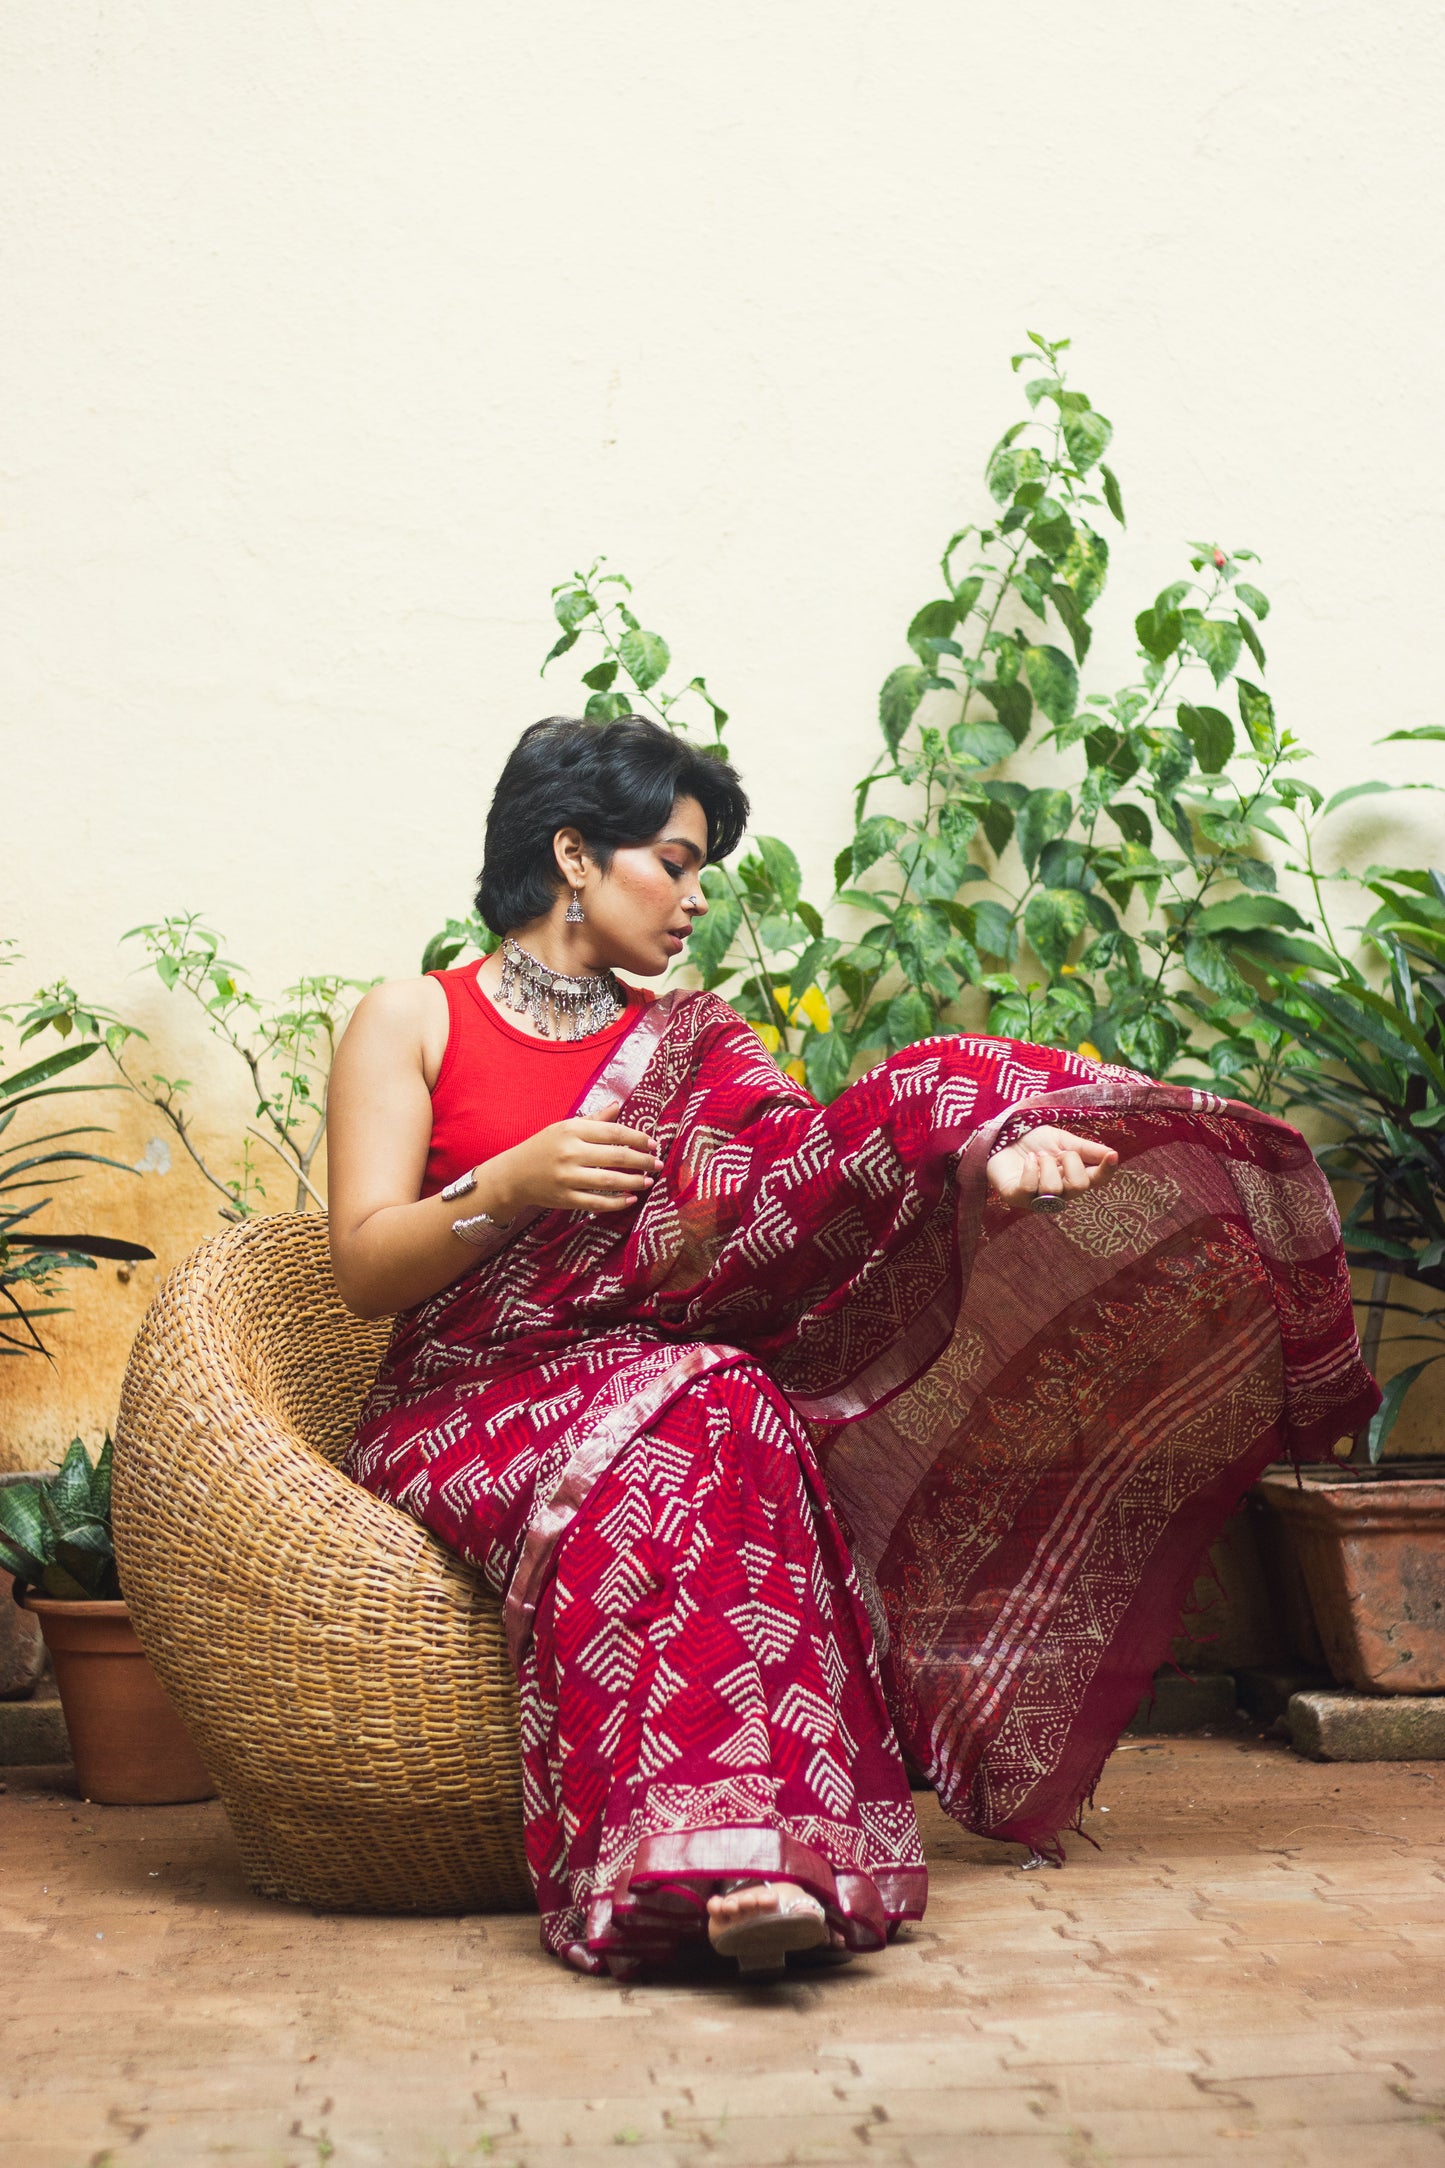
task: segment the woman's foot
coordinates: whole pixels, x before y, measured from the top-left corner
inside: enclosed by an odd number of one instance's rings
[[[742,1978],[774,1977],[783,1971],[788,1953],[815,1949],[829,1941],[829,1933],[822,1905],[795,1883],[759,1881],[736,1886],[708,1900],[709,1940],[718,1954],[736,1959]]]

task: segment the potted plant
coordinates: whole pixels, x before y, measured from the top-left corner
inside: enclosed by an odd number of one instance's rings
[[[73,1441],[55,1475],[29,1478],[0,1487],[0,1565],[15,1577],[15,1598],[38,1618],[50,1654],[71,1743],[78,1784],[84,1797],[107,1804],[171,1803],[212,1797],[216,1788],[136,1636],[120,1589],[111,1532],[111,1442],[108,1437],[93,1467],[79,1438]]]
[[[1364,880],[1378,907],[1363,932],[1385,971],[1378,989],[1339,950],[1320,911],[1333,969],[1329,976],[1292,973],[1260,1007],[1268,1020],[1293,1032],[1320,1065],[1293,1075],[1291,1101],[1329,1117],[1339,1132],[1319,1153],[1333,1179],[1356,1192],[1343,1221],[1350,1262],[1373,1273],[1363,1352],[1373,1366],[1387,1312],[1408,1327],[1392,1339],[1430,1349],[1391,1378],[1348,1467],[1265,1477],[1260,1490],[1289,1531],[1330,1667],[1341,1683],[1375,1694],[1445,1692],[1445,1457],[1385,1463],[1381,1455],[1406,1397],[1425,1370],[1445,1356],[1445,1308],[1428,1299],[1445,1289],[1445,882],[1440,872],[1372,867]],[[1427,1293],[1424,1307],[1389,1300],[1390,1279],[1397,1274]]]
[[[60,1312],[53,1298],[61,1273],[77,1269],[94,1270],[97,1257],[125,1263],[151,1259],[153,1252],[139,1244],[118,1238],[37,1230],[34,1220],[50,1200],[35,1193],[71,1176],[52,1177],[50,1170],[80,1162],[121,1165],[96,1153],[76,1148],[75,1139],[96,1133],[90,1124],[17,1139],[8,1134],[21,1108],[92,1087],[57,1080],[96,1053],[95,1045],[76,1045],[0,1078],[0,1356],[49,1355],[37,1322]],[[41,1668],[40,1636],[35,1619],[3,1600],[10,1592],[10,1577],[0,1566],[0,1699],[32,1693]]]

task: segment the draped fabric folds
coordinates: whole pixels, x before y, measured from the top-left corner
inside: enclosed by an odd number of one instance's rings
[[[625,1973],[702,1931],[706,1894],[737,1874],[790,1874],[822,1898],[839,1948],[871,1948],[922,1907],[926,1882],[897,1739],[966,1826],[1054,1854],[1171,1638],[1202,1555],[1248,1484],[1271,1459],[1321,1457],[1378,1404],[1357,1341],[1330,1187],[1296,1131],[1251,1108],[1054,1050],[989,1038],[937,1037],[889,1058],[824,1108],[778,1071],[751,1030],[714,995],[673,993],[653,1005],[610,1058],[577,1111],[623,1100],[622,1120],[656,1138],[665,1171],[635,1213],[525,1215],[458,1282],[400,1319],[347,1462],[360,1482],[413,1513],[503,1595],[521,1683],[529,1848],[548,1947],[586,1969]],[[1000,1208],[984,1180],[989,1154],[1041,1121],[1102,1139],[1121,1157],[1113,1178],[1049,1218]]]

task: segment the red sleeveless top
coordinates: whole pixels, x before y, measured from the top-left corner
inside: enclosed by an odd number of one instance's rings
[[[630,987],[624,1014],[604,1030],[575,1041],[542,1040],[513,1026],[476,983],[481,960],[459,968],[435,972],[449,1003],[449,1032],[443,1060],[432,1094],[432,1131],[421,1194],[431,1196],[464,1172],[570,1115],[599,1069],[656,996]]]

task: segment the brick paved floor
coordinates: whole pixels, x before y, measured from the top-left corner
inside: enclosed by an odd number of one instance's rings
[[[635,2157],[649,2168],[869,2162],[955,2168],[1109,2168],[1109,2163],[1241,2163],[1243,2168],[1445,2168],[1445,1765],[1317,1766],[1252,1737],[1126,1742],[1109,1766],[1089,1825],[1102,1849],[1073,1840],[1066,1870],[1018,1873],[1015,1852],[964,1836],[925,1801],[934,1894],[926,1922],[889,1953],[806,1983],[746,1991],[706,1977],[633,1990],[571,1976],[540,1954],[530,1918],[409,1921],[320,1916],[251,1898],[242,1886],[220,1808],[94,1809],[60,1790],[60,1771],[12,1771],[0,1807],[0,1918],[7,1947],[0,1998],[0,2158],[7,2168],[462,2168],[597,2168]]]

